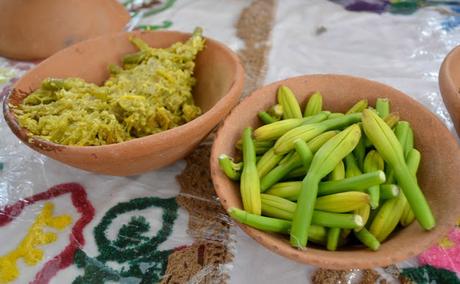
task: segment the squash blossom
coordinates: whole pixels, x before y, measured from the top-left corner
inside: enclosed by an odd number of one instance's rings
[[[424,229],[429,230],[435,226],[435,221],[430,208],[422,192],[417,183],[415,176],[411,173],[406,164],[402,147],[391,128],[372,110],[363,110],[362,117],[363,128],[366,135],[386,162],[394,169],[394,174],[417,220]]]
[[[358,125],[354,124],[333,137],[320,148],[314,156],[307,174],[302,183],[302,187],[299,195],[296,209],[294,214],[290,236],[290,242],[294,247],[303,248],[307,245],[308,232],[311,222],[320,180],[331,172],[343,158],[347,156],[357,145],[361,137],[361,131]]]

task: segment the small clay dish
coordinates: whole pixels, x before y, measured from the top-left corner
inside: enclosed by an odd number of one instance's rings
[[[103,36],[76,44],[57,53],[41,63],[15,83],[9,95],[5,98],[3,110],[6,121],[16,136],[33,149],[51,158],[84,170],[110,175],[125,176],[138,174],[168,165],[189,154],[230,111],[238,102],[243,87],[244,71],[237,56],[228,48],[214,40],[207,38],[205,49],[198,54],[194,71],[197,82],[193,90],[194,102],[201,107],[203,114],[190,122],[172,129],[152,135],[134,139],[120,143],[101,146],[70,146],[60,145],[30,136],[27,130],[20,127],[10,106],[18,105],[26,96],[39,87],[43,79],[50,77],[60,78],[78,77],[90,82],[100,84],[108,78],[107,66],[111,63],[120,64],[122,56],[136,51],[128,38],[132,36],[139,37],[154,47],[168,47],[177,41],[186,41],[192,34],[169,31],[154,32],[148,31],[134,32]]]
[[[287,236],[267,233],[239,224],[245,232],[268,249],[296,261],[332,269],[368,268],[386,266],[417,255],[435,243],[455,225],[460,215],[460,193],[458,189],[460,182],[458,171],[460,167],[460,148],[453,136],[438,118],[420,104],[401,92],[388,86],[361,78],[339,75],[306,75],[274,83],[257,90],[239,104],[225,120],[218,132],[212,149],[210,162],[212,179],[218,196],[225,210],[231,207],[242,208],[239,190],[239,184],[228,179],[219,168],[218,156],[223,153],[233,156],[237,154],[234,145],[240,137],[244,128],[250,126],[255,128],[260,125],[257,115],[258,111],[264,110],[276,103],[276,91],[280,85],[285,85],[292,89],[303,107],[309,95],[315,91],[320,91],[324,101],[324,109],[343,112],[359,100],[367,98],[370,105],[374,105],[377,97],[386,97],[390,99],[392,111],[399,112],[401,119],[409,121],[415,132],[415,145],[422,155],[422,159],[418,174],[418,180],[437,221],[436,227],[430,231],[424,231],[416,221],[405,228],[395,232],[381,245],[379,250],[374,252],[363,246],[345,246],[336,251],[328,251],[322,248],[312,246],[300,251],[290,246]]]
[[[455,48],[447,55],[442,64],[439,73],[439,85],[442,97],[447,109],[450,114],[458,135],[460,135],[460,46]]]

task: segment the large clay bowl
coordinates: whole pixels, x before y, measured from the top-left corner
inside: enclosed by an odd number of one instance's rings
[[[443,100],[450,114],[455,127],[458,134],[460,135],[460,47],[456,47],[447,55],[442,64],[439,73],[439,85]]]
[[[392,111],[398,111],[401,118],[410,122],[415,132],[415,144],[422,154],[422,159],[418,175],[420,185],[433,211],[438,225],[431,231],[425,231],[415,222],[409,226],[395,233],[375,252],[369,250],[364,247],[345,247],[334,253],[314,246],[303,251],[290,247],[287,237],[263,232],[240,224],[241,228],[259,243],[274,252],[299,262],[334,269],[367,268],[384,266],[401,261],[418,254],[432,245],[453,227],[460,216],[460,176],[458,172],[460,165],[460,148],[453,136],[438,118],[420,104],[399,91],[380,83],[353,77],[337,75],[307,75],[277,82],[257,90],[239,104],[226,119],[217,134],[211,153],[211,173],[216,192],[225,209],[232,207],[242,208],[238,184],[229,180],[220,170],[217,161],[218,156],[223,153],[235,155],[234,143],[239,139],[243,129],[249,126],[256,127],[260,124],[256,114],[274,104],[276,100],[276,91],[280,85],[286,85],[292,89],[300,101],[304,104],[309,94],[318,89],[323,96],[325,109],[343,112],[360,99],[367,98],[372,106],[378,96],[390,98]]]
[[[109,33],[121,32],[131,17],[128,12],[117,0],[42,0],[38,1],[20,0],[1,0],[0,6],[0,55],[20,60],[43,59],[60,50],[80,41]]]
[[[52,143],[28,136],[27,131],[19,126],[14,115],[10,109],[9,104],[17,105],[33,90],[39,87],[42,80],[48,77],[64,78],[69,77],[80,77],[90,82],[101,84],[108,76],[107,65],[111,63],[120,63],[123,55],[137,51],[127,39],[133,35],[138,36],[154,47],[167,47],[176,42],[187,40],[192,34],[166,31],[162,32],[135,32],[104,36],[79,43],[61,51],[44,61],[20,79],[13,87],[12,91],[4,101],[4,113],[6,121],[14,133],[27,145],[33,149],[49,157],[75,167],[89,171],[106,174],[124,176],[137,174],[162,167],[168,165],[190,153],[202,140],[230,111],[237,104],[243,87],[244,71],[236,55],[229,49],[222,44],[211,39],[207,39],[205,48],[196,59],[195,75],[197,82],[193,90],[194,102],[201,107],[204,113],[190,122],[175,128],[160,133],[115,144],[100,146],[65,146]]]

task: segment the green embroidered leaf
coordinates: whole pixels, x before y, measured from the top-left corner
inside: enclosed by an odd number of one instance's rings
[[[420,284],[442,283],[451,284],[460,284],[460,280],[454,272],[444,269],[438,268],[428,265],[423,266],[415,268],[404,268],[401,273],[404,276],[410,279],[415,283]]]

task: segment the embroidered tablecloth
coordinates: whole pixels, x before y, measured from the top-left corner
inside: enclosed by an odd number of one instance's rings
[[[268,251],[243,233],[226,215],[214,194],[208,171],[209,148],[212,138],[203,143],[191,156],[163,169],[131,177],[115,177],[93,174],[70,167],[40,155],[23,145],[11,132],[1,116],[0,128],[0,283],[317,283],[460,283],[460,225],[454,228],[436,245],[415,258],[387,267],[369,270],[334,271],[296,263]],[[223,42],[240,55],[247,74],[247,82],[243,96],[265,84],[296,75],[316,73],[334,73],[355,75],[379,81],[395,87],[416,99],[438,116],[455,135],[451,121],[440,96],[437,80],[439,66],[447,52],[460,43],[460,6],[456,1],[394,0],[309,0],[177,0],[149,1],[127,0],[122,2],[133,17],[126,29],[166,29],[190,32],[197,26],[203,27],[205,35]],[[2,100],[12,84],[36,63],[13,61],[0,57],[0,87]]]

